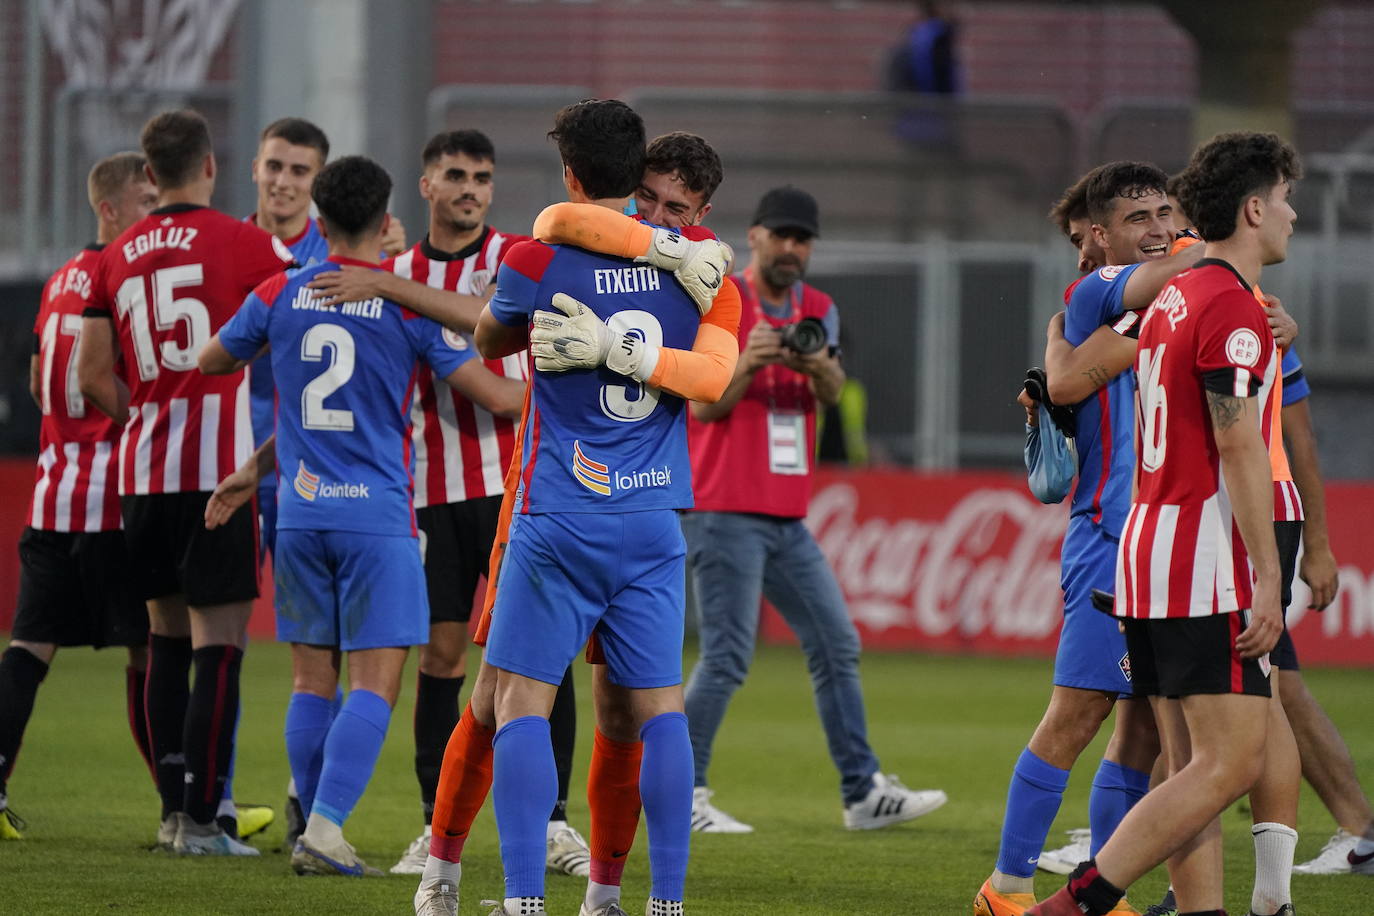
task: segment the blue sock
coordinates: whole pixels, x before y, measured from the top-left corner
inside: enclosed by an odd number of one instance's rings
[[[685,713],[662,713],[644,724],[640,732],[643,745],[640,781],[640,791],[648,835],[652,898],[682,902],[690,847],[692,792],[694,777],[692,749]]]
[[[495,733],[493,740],[493,773],[492,798],[497,822],[501,857],[505,875],[506,897],[545,897],[546,825],[558,795],[558,780],[548,719],[538,716],[524,716],[508,722]]]
[[[362,689],[353,689],[348,695],[341,710],[330,727],[323,748],[323,763],[311,813],[318,813],[341,827],[357,804],[372,774],[388,728],[391,711],[389,704],[378,694]],[[298,791],[303,789],[298,780]]]
[[[292,694],[287,709],[285,727],[285,739],[288,759],[302,809],[307,818],[314,799],[323,763],[323,748],[333,718],[330,701],[313,694],[298,692]]]
[[[1052,766],[1039,758],[1027,748],[1022,753],[1015,766],[1009,787],[997,869],[1007,875],[1026,878],[1034,876],[1037,861],[1061,803],[1070,771]]]
[[[1095,857],[1128,812],[1148,791],[1150,774],[1119,765],[1104,758],[1093,780],[1089,803],[1089,819],[1091,830],[1090,854]]]

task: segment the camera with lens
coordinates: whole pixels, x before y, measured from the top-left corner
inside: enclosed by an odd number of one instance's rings
[[[813,317],[807,317],[778,328],[781,346],[800,355],[809,355],[820,351],[828,345],[828,334],[822,321]]]

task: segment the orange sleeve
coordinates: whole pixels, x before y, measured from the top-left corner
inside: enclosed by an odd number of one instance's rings
[[[664,347],[660,349],[658,363],[647,384],[687,399],[707,403],[718,401],[730,383],[739,355],[738,331],[740,318],[741,301],[738,289],[733,282],[724,282],[716,295],[711,309],[702,320],[691,351]]]
[[[563,202],[549,206],[536,218],[532,234],[539,240],[548,244],[565,244],[616,257],[637,258],[647,254],[653,242],[653,228],[632,218],[598,205]]]
[[[1194,245],[1201,243],[1201,239],[1196,238],[1189,236],[1184,236],[1175,240],[1170,251],[1171,255],[1176,254]]]

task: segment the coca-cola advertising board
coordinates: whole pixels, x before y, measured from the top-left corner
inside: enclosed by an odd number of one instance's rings
[[[922,474],[896,470],[817,473],[807,522],[831,564],[867,647],[1006,655],[1053,655],[1062,616],[1062,593],[1059,586],[1059,554],[1068,514],[1067,503],[1045,507],[1028,492],[1023,476],[994,473]],[[1327,486],[1330,536],[1340,566],[1341,588],[1336,602],[1321,614],[1307,609],[1309,594],[1302,582],[1296,582],[1289,620],[1303,663],[1374,667],[1374,539],[1368,537],[1374,517],[1374,485],[1335,482]],[[770,640],[792,639],[782,619],[769,609],[761,632]]]

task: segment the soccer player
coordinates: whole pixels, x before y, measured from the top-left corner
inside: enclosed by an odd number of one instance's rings
[[[607,714],[623,699],[607,677],[604,659],[593,654],[593,688],[599,712],[588,781],[588,798],[591,817],[590,874],[582,911],[587,916],[611,916],[619,907],[621,875],[637,829],[640,803],[638,781],[642,750],[633,716]],[[469,704],[449,741],[444,760],[430,852],[415,899],[416,914],[444,913],[456,909],[461,855],[472,821],[490,789],[491,738],[494,731],[495,671],[484,663],[479,669]],[[675,131],[655,139],[647,148],[645,171],[635,195],[639,217],[675,229],[699,225],[724,174],[719,157],[706,141],[695,135]],[[708,310],[690,354],[663,348],[659,384],[689,395],[718,396],[718,392],[699,392],[703,379],[709,383],[712,346],[732,351],[740,304],[732,286],[719,284],[715,293],[680,271],[679,277],[702,310]],[[670,236],[669,230],[654,230],[596,205],[564,203],[547,208],[536,221],[535,234],[544,242],[578,243],[606,254],[639,255],[656,248],[655,236]],[[505,537],[505,526],[493,549],[486,604],[476,639],[483,646]],[[507,526],[515,485],[508,473],[504,520]],[[717,282],[725,270],[725,260],[705,269]],[[518,455],[510,470],[519,474]]]
[[[191,854],[252,855],[257,851],[228,836],[214,820],[232,753],[246,624],[257,592],[256,536],[251,511],[244,509],[217,531],[205,531],[201,518],[211,490],[252,451],[247,387],[241,371],[213,380],[196,372],[196,355],[251,289],[293,263],[291,253],[268,233],[208,208],[218,172],[206,121],[193,110],[159,113],[144,126],[141,139],[149,176],[158,190],[158,207],[101,251],[83,324],[78,370],[81,390],[91,404],[124,425],[119,451],[119,487],[125,532],[138,592],[148,603],[151,636],[146,694],[148,726],[164,815],[158,843]],[[123,374],[115,374],[116,340]],[[194,661],[195,677],[188,694],[187,681]]]
[[[753,830],[711,804],[707,776],[713,742],[733,693],[744,682],[754,650],[760,594],[767,596],[797,635],[805,653],[815,699],[832,761],[839,772],[844,824],[850,829],[876,829],[918,817],[946,803],[943,790],[912,791],[881,771],[870,743],[858,669],[860,642],[831,569],[803,522],[810,490],[817,405],[836,404],[845,376],[838,354],[839,313],[829,296],[802,281],[819,227],[818,205],[808,192],[789,186],[770,190],[760,200],[748,237],[753,261],[743,273],[730,276],[744,303],[739,330],[740,356],[725,394],[713,403],[692,404],[691,451],[697,509],[683,517],[698,606],[701,653],[685,694],[694,760],[693,829],[706,832],[742,833]],[[786,344],[781,330],[808,326],[819,330],[814,347],[806,350]]]
[[[1075,404],[1076,442],[1079,465],[1061,563],[1065,606],[1049,706],[1011,773],[997,866],[973,899],[974,916],[1016,916],[1035,902],[1032,879],[1050,827],[1059,808],[1072,766],[1115,706],[1117,717],[1112,737],[1095,777],[1089,805],[1093,845],[1100,847],[1132,805],[1147,791],[1151,767],[1159,749],[1148,704],[1132,700],[1117,704],[1118,697],[1131,695],[1130,665],[1123,636],[1115,624],[1091,607],[1091,589],[1112,590],[1116,566],[1116,545],[1128,507],[1134,456],[1130,418],[1134,382],[1128,371],[1110,374],[1095,364],[1071,375],[1051,362],[1047,351],[1047,371],[1051,398],[1055,404]],[[1083,187],[1092,234],[1104,253],[1106,265],[1080,279],[1073,289],[1063,321],[1069,344],[1081,344],[1100,327],[1145,307],[1172,276],[1198,259],[1200,252],[1169,253],[1175,234],[1162,171],[1143,163],[1112,162],[1090,172]],[[1094,383],[1085,392],[1072,387],[1087,379]]]
[[[87,179],[88,200],[97,218],[97,239],[72,257],[45,285],[34,327],[35,341],[30,363],[30,390],[41,411],[40,454],[28,523],[20,538],[20,590],[10,645],[0,657],[0,839],[19,839],[21,822],[7,804],[7,787],[37,693],[59,646],[127,646],[129,657],[125,682],[129,725],[139,751],[152,770],[143,702],[148,615],[130,580],[115,475],[120,426],[88,405],[77,388],[74,370],[98,252],[130,226],[145,217],[157,199],[145,176],[143,155],[126,151],[96,162]]]
[[[1131,809],[1097,856],[1075,869],[1067,887],[1027,912],[1039,916],[1108,913],[1137,878],[1166,859],[1181,914],[1222,914],[1220,812],[1254,784],[1264,766],[1269,700],[1268,653],[1282,631],[1280,566],[1272,522],[1274,491],[1266,437],[1271,431],[1269,403],[1279,371],[1277,349],[1265,315],[1254,306],[1253,289],[1263,266],[1283,260],[1296,216],[1287,195],[1300,169],[1295,152],[1275,135],[1235,133],[1217,136],[1194,152],[1179,194],[1206,244],[1206,258],[1165,286],[1142,324],[1137,360],[1139,449],[1135,496],[1122,534],[1116,580],[1116,613],[1124,619],[1136,694],[1150,697],[1173,774]]]
[[[572,657],[595,631],[612,682],[622,687],[644,744],[639,788],[648,825],[653,886],[646,911],[654,916],[681,912],[690,832],[690,745],[680,691],[684,547],[675,511],[692,501],[683,398],[649,384],[665,347],[684,349],[698,333],[699,313],[689,296],[657,269],[576,249],[530,242],[514,248],[501,268],[497,294],[480,318],[474,339],[486,357],[497,357],[524,347],[530,322],[553,333],[549,338],[530,337],[537,366],[562,370],[590,354],[561,334],[566,327],[593,335],[590,356],[601,368],[536,373],[533,379],[520,487],[493,612],[486,660],[497,672],[493,791],[506,879],[504,914],[543,913],[543,823],[556,786],[547,718],[559,680]],[[558,143],[570,199],[620,210],[643,177],[643,121],[620,101],[588,100],[559,111],[551,135]]]
[[[364,790],[386,734],[408,648],[428,638],[428,609],[412,505],[409,469],[409,410],[416,359],[452,383],[475,354],[463,341],[449,340],[439,326],[380,298],[334,306],[320,306],[305,285],[323,264],[263,282],[202,352],[198,364],[207,373],[234,373],[268,345],[279,392],[276,455],[291,482],[279,493],[279,545],[274,561],[278,638],[291,643],[295,689],[287,712],[286,738],[292,773],[309,820],[291,855],[298,873],[356,875],[381,873],[360,861],[341,828]],[[361,157],[344,157],[321,170],[312,188],[332,262],[377,266],[391,181],[380,165]],[[341,654],[347,654],[351,690],[336,717],[330,708],[337,691]]]

